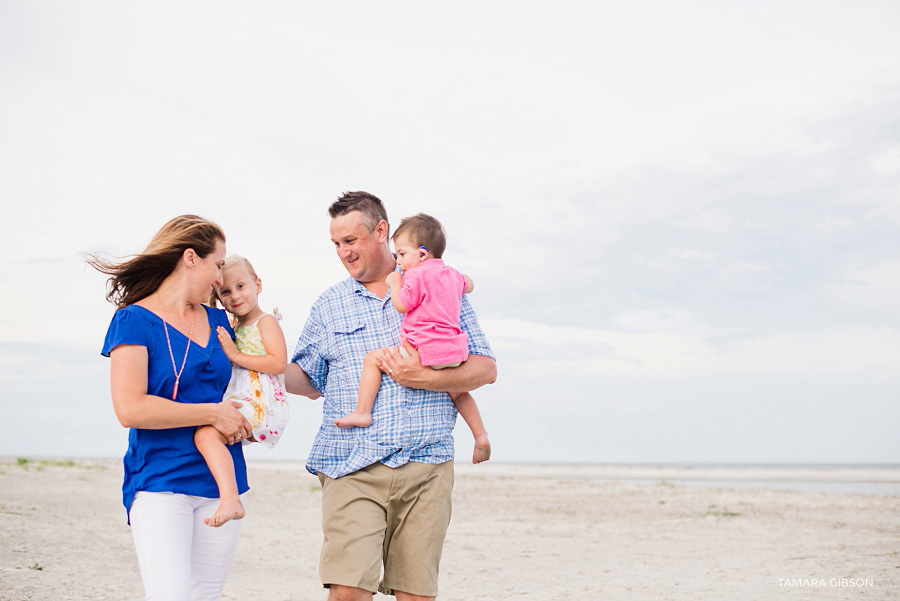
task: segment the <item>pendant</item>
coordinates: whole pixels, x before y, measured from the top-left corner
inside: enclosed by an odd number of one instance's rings
[[[177,378],[175,384],[173,388],[172,398],[173,402],[176,398],[178,390],[178,387],[179,383]]]

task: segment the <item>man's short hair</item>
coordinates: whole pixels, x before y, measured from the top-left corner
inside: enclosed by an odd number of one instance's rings
[[[443,228],[439,221],[433,217],[422,213],[402,219],[391,239],[396,240],[399,235],[406,234],[415,247],[425,246],[434,258],[441,258],[446,246],[446,236]]]
[[[344,192],[328,209],[329,214],[332,219],[345,215],[353,211],[358,211],[362,213],[364,222],[371,233],[380,221],[384,220],[389,225],[386,211],[381,200],[377,197],[367,192],[361,191]]]

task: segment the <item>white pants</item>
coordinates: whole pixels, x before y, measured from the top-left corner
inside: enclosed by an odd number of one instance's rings
[[[220,500],[166,492],[150,492],[142,491],[137,493],[130,512],[131,527],[147,601],[217,601],[221,594],[237,543],[242,520],[232,520],[217,528],[206,525],[202,519],[212,517]]]

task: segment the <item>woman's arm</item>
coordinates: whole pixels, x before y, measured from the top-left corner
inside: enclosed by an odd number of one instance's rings
[[[236,403],[181,403],[147,394],[148,358],[146,347],[138,345],[119,345],[110,352],[111,366],[111,394],[116,415],[123,427],[147,429],[161,429],[192,426],[211,425],[229,439],[249,436],[252,432],[249,422],[236,410]]]
[[[279,374],[285,374],[287,350],[283,333],[275,317],[270,315],[265,315],[258,322],[263,344],[266,351],[266,355],[251,355],[239,352],[227,331],[222,325],[217,328],[217,334],[221,345],[228,359],[239,366],[262,373]]]
[[[402,386],[436,391],[457,392],[468,392],[495,381],[497,373],[496,363],[493,358],[481,355],[470,354],[467,360],[457,367],[438,370],[422,366],[418,351],[405,338],[400,341],[410,356],[405,359],[399,354],[398,347],[383,348],[379,363],[381,370]]]

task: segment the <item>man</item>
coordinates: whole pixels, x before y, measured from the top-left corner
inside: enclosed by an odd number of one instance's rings
[[[496,380],[496,363],[467,299],[463,299],[459,325],[469,335],[469,358],[458,367],[436,370],[421,365],[418,352],[404,340],[407,358],[397,351],[401,315],[393,308],[385,279],[397,266],[389,245],[389,224],[381,200],[365,192],[348,192],[329,207],[331,239],[350,278],[328,289],[314,304],[285,375],[287,391],[313,398],[324,396],[323,421],[308,458],[307,469],[321,480],[324,539],[319,573],[332,601],[370,601],[376,589],[401,601],[434,599],[437,593],[437,575],[444,538],[450,517],[454,448],[452,434],[457,414],[446,391],[470,391]],[[380,357],[380,367],[386,375],[375,402],[371,427],[340,430],[333,421],[355,408],[360,373],[367,351],[390,346]]]

